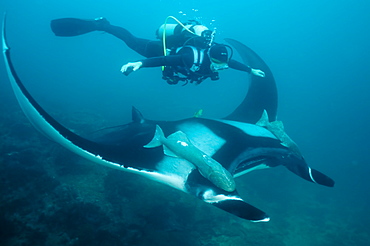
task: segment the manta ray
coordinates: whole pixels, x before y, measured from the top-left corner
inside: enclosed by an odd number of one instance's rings
[[[246,97],[232,113],[221,119],[211,119],[199,117],[193,117],[175,121],[159,121],[147,119],[136,108],[132,108],[132,122],[121,126],[109,128],[98,138],[86,138],[76,134],[62,125],[42,108],[40,104],[33,98],[19,77],[12,62],[11,55],[6,36],[6,21],[4,17],[2,32],[2,44],[6,68],[12,88],[22,110],[34,127],[49,138],[72,152],[93,162],[116,169],[143,176],[154,181],[160,182],[176,189],[197,197],[205,202],[243,219],[255,222],[266,222],[271,219],[265,212],[248,203],[240,196],[233,180],[238,177],[256,169],[275,167],[281,165],[302,178],[311,182],[330,187],[334,186],[334,182],[331,178],[308,166],[302,155],[290,144],[285,143],[285,134],[277,134],[271,129],[269,122],[275,122],[277,113],[277,91],[275,81],[270,69],[262,59],[252,50],[243,44],[233,39],[226,40],[237,50],[244,62],[251,66],[262,70],[267,74],[264,78],[252,76]],[[262,115],[264,115],[265,123],[257,125]]]

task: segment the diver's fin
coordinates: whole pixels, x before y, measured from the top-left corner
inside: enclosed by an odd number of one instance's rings
[[[59,19],[55,19],[51,21],[50,25],[52,30],[56,36],[60,36],[67,37],[76,36],[88,33],[93,31],[100,30],[101,30],[103,25],[109,23],[105,18],[100,18],[96,19],[86,20],[75,18],[63,18]]]

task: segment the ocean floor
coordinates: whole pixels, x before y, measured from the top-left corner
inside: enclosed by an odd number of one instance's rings
[[[251,173],[237,180],[238,189],[249,202],[269,213],[273,219],[267,223],[253,223],[245,221],[204,203],[197,199],[161,184],[150,181],[138,176],[102,167],[81,158],[53,143],[34,130],[19,109],[11,107],[9,112],[0,116],[0,190],[0,245],[14,246],[19,245],[110,245],[152,245],[227,246],[243,245],[306,246],[315,245],[330,246],[349,245],[366,246],[370,240],[368,222],[360,220],[355,216],[362,211],[345,210],[335,205],[337,197],[331,195],[332,190],[304,182],[282,168],[272,171]],[[94,117],[78,118],[76,114],[75,124],[88,125],[89,121],[98,120]],[[367,213],[367,208],[363,207],[363,213]]]

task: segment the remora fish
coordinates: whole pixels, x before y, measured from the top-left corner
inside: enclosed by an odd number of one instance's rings
[[[164,134],[161,128],[157,124],[155,135],[152,141],[143,147],[152,148],[164,145],[164,153],[169,156],[185,159],[195,165],[198,169],[202,176],[206,178],[219,188],[232,193],[235,189],[235,182],[231,174],[219,163],[194,146],[187,137],[186,134],[181,131],[178,131],[165,138]]]
[[[268,117],[266,110],[265,109],[261,117],[261,119],[255,124],[257,125],[265,128],[275,135],[282,143],[285,146],[290,149],[294,152],[299,155],[301,155],[301,153],[299,149],[297,144],[290,138],[286,132],[285,132],[283,123],[280,121],[275,121],[269,122]]]

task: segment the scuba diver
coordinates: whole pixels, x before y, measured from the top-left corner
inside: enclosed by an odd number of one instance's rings
[[[199,84],[209,77],[212,80],[219,80],[219,75],[218,71],[229,68],[247,72],[256,76],[264,77],[265,73],[261,70],[252,68],[237,61],[232,59],[233,51],[230,46],[223,44],[218,44],[213,41],[215,32],[210,30],[196,21],[183,24],[174,17],[168,16],[164,24],[157,31],[157,38],[160,40],[150,40],[136,37],[124,28],[112,25],[107,19],[102,17],[91,20],[86,20],[74,18],[68,18],[56,19],[51,21],[51,28],[55,35],[67,37],[80,35],[94,31],[103,31],[112,35],[124,41],[128,47],[146,58],[135,62],[129,62],[121,67],[121,72],[126,75],[141,68],[150,67],[162,67],[163,78],[170,84],[176,84],[180,81],[187,83],[192,83]],[[173,19],[179,24],[166,24],[169,18]]]

